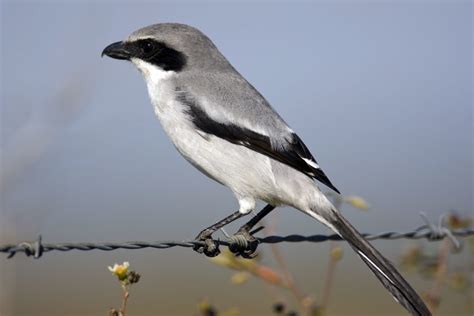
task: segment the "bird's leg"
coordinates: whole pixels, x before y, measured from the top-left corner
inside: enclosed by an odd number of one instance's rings
[[[236,211],[230,215],[215,224],[208,227],[200,232],[196,238],[196,240],[201,241],[205,243],[204,245],[196,245],[192,248],[197,252],[202,253],[209,257],[213,257],[217,256],[220,252],[217,243],[211,237],[214,232],[228,224],[238,219],[246,214]]]
[[[233,235],[238,238],[243,238],[246,242],[247,246],[244,250],[237,244],[232,244],[229,248],[232,252],[240,255],[245,258],[252,258],[256,256],[254,254],[258,245],[258,241],[255,237],[250,234],[250,231],[256,224],[273,210],[275,209],[275,206],[268,204],[258,213],[245,224],[238,229],[237,233]]]

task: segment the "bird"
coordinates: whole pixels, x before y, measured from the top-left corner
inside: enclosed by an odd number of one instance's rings
[[[254,217],[239,229],[238,234],[249,242],[249,248],[240,253],[246,257],[252,257],[257,242],[249,230],[262,218],[279,206],[286,205],[294,208],[319,221],[347,241],[351,247],[397,301],[412,315],[432,315],[418,294],[386,258],[365,239],[331,202],[318,186],[316,181],[339,193],[302,140],[289,126],[262,95],[239,73],[206,35],[195,27],[178,23],[158,23],[136,30],[124,40],[110,44],[102,51],[102,55],[131,62],[143,75],[155,114],[177,150],[187,161],[207,176],[230,189],[238,201],[239,209],[217,223],[202,230],[196,238],[203,242],[194,249],[209,256],[217,256],[218,250],[211,237],[216,230],[256,210],[256,201],[263,201],[268,204]]]

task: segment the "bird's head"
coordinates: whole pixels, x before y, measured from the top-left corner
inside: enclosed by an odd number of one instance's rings
[[[161,75],[177,73],[185,71],[203,69],[207,70],[215,68],[228,67],[228,62],[218,50],[209,38],[200,31],[193,27],[184,24],[168,23],[162,23],[145,27],[134,32],[126,40],[113,43],[109,45],[103,50],[102,54],[115,59],[126,60],[131,61],[144,75],[147,80],[151,74],[159,72]]]

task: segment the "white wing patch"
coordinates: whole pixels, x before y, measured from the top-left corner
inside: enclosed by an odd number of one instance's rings
[[[315,162],[309,159],[301,157],[308,165],[316,169],[320,169],[320,166]]]

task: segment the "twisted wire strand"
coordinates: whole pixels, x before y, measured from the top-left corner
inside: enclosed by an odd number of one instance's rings
[[[178,247],[191,248],[195,246],[204,245],[204,242],[195,240],[175,241],[150,241],[152,242],[140,241],[93,243],[42,243],[42,239],[40,235],[37,240],[33,242],[23,242],[16,244],[4,245],[0,246],[0,253],[7,253],[9,258],[13,257],[16,253],[22,252],[27,256],[32,256],[39,259],[44,253],[52,251],[59,251],[63,252],[72,250],[89,251],[95,250],[110,251],[121,249],[143,249],[147,248],[164,249]],[[444,238],[450,238],[454,246],[459,246],[459,241],[454,237],[465,237],[474,235],[474,229],[472,228],[451,231],[445,227],[426,224],[410,232],[396,232],[392,231],[373,234],[367,233],[362,235],[368,240],[426,239],[432,241],[440,240]],[[305,236],[294,234],[285,236],[269,236],[261,238],[257,238],[260,244],[273,244],[287,242],[293,243],[298,242],[323,242],[331,240],[339,241],[343,239],[336,234],[326,235],[317,235]],[[218,239],[214,240],[217,244],[228,247],[236,243],[238,247],[245,247],[245,245],[239,244],[237,240],[231,236],[222,240]]]

